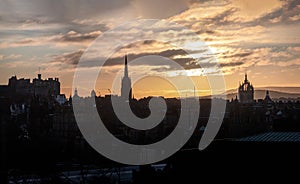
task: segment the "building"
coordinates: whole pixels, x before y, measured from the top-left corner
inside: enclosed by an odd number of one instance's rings
[[[128,99],[131,100],[132,98],[131,80],[129,77],[128,73],[127,56],[126,54],[125,56],[125,62],[124,71],[124,75],[122,79],[121,90],[121,97],[126,100]]]
[[[273,102],[269,94],[269,90],[267,90],[266,93],[266,95],[264,99],[264,103],[268,104],[272,104]]]
[[[38,78],[33,79],[32,85],[33,83],[33,89],[34,95],[39,96],[53,96],[55,97],[60,94],[60,83],[58,78],[49,78],[44,80],[41,78],[41,74],[38,74]]]
[[[0,88],[0,96],[5,97],[29,97],[36,96],[48,98],[50,97],[55,98],[59,95],[60,95],[60,83],[58,78],[49,78],[44,80],[41,78],[41,74],[38,74],[38,78],[33,79],[31,83],[30,79],[26,79],[22,78],[18,79],[17,76],[13,76],[9,79],[8,84],[9,85],[2,85]]]
[[[96,93],[95,90],[92,90],[91,93],[91,97],[94,98],[96,97]]]
[[[254,89],[252,85],[248,80],[247,78],[247,74],[245,74],[245,79],[243,83],[239,85],[238,91],[239,101],[239,102],[244,103],[253,103],[254,101]]]
[[[77,88],[75,88],[73,97],[72,98],[77,100],[81,98],[79,97]]]

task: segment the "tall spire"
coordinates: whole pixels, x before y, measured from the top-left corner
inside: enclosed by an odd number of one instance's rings
[[[245,73],[245,81],[247,81],[247,73]]]
[[[122,80],[121,92],[121,96],[126,99],[128,99],[129,96],[129,99],[132,99],[131,81],[128,75],[128,70],[127,59],[127,55],[125,55],[125,61],[124,76]]]
[[[128,72],[127,59],[127,55],[125,55],[125,66],[124,73],[124,77],[128,77]]]

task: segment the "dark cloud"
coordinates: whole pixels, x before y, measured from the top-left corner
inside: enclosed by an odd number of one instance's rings
[[[133,18],[139,16],[145,18],[156,18],[161,19],[176,15],[185,10],[188,9],[189,5],[188,0],[151,0],[153,1],[145,0],[28,0],[20,1],[0,0],[0,15],[5,17],[6,20],[14,21],[12,20],[17,19],[23,20],[25,16],[26,18],[43,17],[48,21],[66,23],[75,20],[83,20],[97,18],[104,16],[113,12],[116,14],[111,14],[111,16],[106,18],[119,18],[124,15],[122,11],[125,11],[124,8],[128,8],[129,13],[135,14],[131,17]],[[11,13],[14,17],[10,16]]]
[[[128,55],[129,61],[151,55],[160,56],[171,59],[179,64],[181,66],[185,69],[191,69],[200,68],[199,62],[203,60],[207,60],[209,58],[207,57],[197,58],[197,62],[194,58],[188,57],[178,58],[172,59],[175,56],[187,56],[187,53],[184,51],[179,49],[175,50],[176,49],[172,50],[167,50],[160,52],[143,53],[135,54],[130,54]],[[58,56],[53,56],[53,62],[65,63],[73,66],[74,67],[77,65],[84,51],[83,50],[79,50],[79,51],[68,53]],[[106,62],[104,66],[107,67],[121,65],[125,64],[124,63],[124,58],[123,56],[121,57],[117,57],[109,58]],[[99,58],[87,60],[83,63],[81,63],[81,67],[90,67],[99,66],[99,62],[100,60],[104,60],[104,58],[99,57]],[[157,61],[156,60],[150,61],[147,60],[143,65],[156,66],[164,66],[167,64],[163,60]],[[208,67],[215,66],[215,64],[211,64],[203,63],[202,62],[201,67]],[[169,68],[170,71],[173,68]]]
[[[244,53],[238,53],[230,55],[228,55],[228,54],[222,57],[222,58],[226,59],[227,58],[238,58],[250,56],[252,53],[253,52],[246,52]]]
[[[16,44],[25,45],[26,45],[36,42],[32,39],[25,39],[23,40],[17,41]]]
[[[240,62],[242,61],[238,62],[235,62],[221,63],[220,64],[221,67],[230,67],[239,66],[244,64],[244,62]]]
[[[204,33],[209,34],[218,34],[218,32],[208,27],[213,25],[216,26],[221,26],[237,24],[241,23],[238,19],[238,18],[233,19],[232,17],[235,17],[233,16],[236,12],[240,11],[238,10],[240,9],[231,7],[232,8],[228,8],[212,17],[208,17],[204,18],[205,17],[199,17],[199,19],[195,20],[194,20],[190,23],[201,25],[201,29],[196,33],[200,34]]]
[[[53,58],[52,62],[65,63],[70,65],[75,66],[77,65],[81,57],[84,52],[84,50],[79,50],[74,52],[68,53],[66,53],[62,55],[54,55]]]
[[[157,45],[159,45],[165,48],[171,47],[169,43],[162,42],[155,40],[144,40],[144,41],[132,43],[127,45],[121,48],[124,49],[129,49],[141,47],[148,46],[152,46],[150,47],[156,48]],[[191,54],[195,54],[195,53],[199,54],[200,53],[207,52],[207,49],[204,48],[203,50],[187,50],[187,52],[183,50],[179,49],[172,49],[161,51],[163,52],[159,53],[165,57],[175,56],[174,55],[170,53],[175,53],[169,51],[176,50],[177,54],[180,55],[184,55],[188,53]]]
[[[300,15],[300,1],[298,0],[284,0],[283,3],[282,7],[279,8],[269,13],[268,13],[250,23],[253,24],[262,25],[277,24],[288,24],[296,22],[299,22],[299,20],[293,20],[293,18],[292,17]]]
[[[167,18],[178,14],[182,12],[187,9],[188,9],[189,3],[187,2],[188,0],[139,0],[133,0],[133,5],[137,7],[137,10],[142,17],[142,18],[161,19]]]
[[[17,1],[8,1],[4,0],[1,4],[5,5],[1,9],[1,14],[13,14],[20,18],[28,16],[29,17],[44,17],[48,20],[59,22],[63,22],[70,21],[76,19],[84,19],[91,18],[97,15],[101,14],[130,5],[131,0],[121,0],[123,1],[115,0],[41,0],[37,0]]]
[[[214,17],[209,19],[210,21],[215,23],[216,25],[220,25],[229,24],[235,21],[233,20],[229,20],[228,18],[232,16],[235,12],[240,11],[236,8],[232,8],[228,9],[219,14],[218,14]]]
[[[206,30],[205,33],[210,34],[215,34],[216,32],[217,31],[210,30]]]
[[[101,31],[96,31],[88,33],[83,33],[83,34],[75,32],[76,31],[69,31],[67,34],[63,35],[58,38],[55,38],[54,41],[65,42],[76,42],[91,41],[97,38],[101,33]]]
[[[160,56],[167,58],[169,58],[177,62],[180,65],[185,68],[194,68],[195,66],[194,62],[196,61],[192,58],[186,57],[188,58],[180,58],[172,59],[175,56],[184,56],[188,54],[183,50],[179,49],[174,49],[172,50],[166,50],[159,52],[142,53],[136,54],[129,54],[128,56],[129,60],[132,60],[140,58],[151,55]],[[105,65],[107,66],[118,65],[123,65],[124,61],[124,58],[122,57],[114,57],[116,58],[112,58],[108,59]],[[161,61],[148,61],[144,64],[154,66],[166,65],[166,63]],[[196,67],[199,68],[199,66]]]

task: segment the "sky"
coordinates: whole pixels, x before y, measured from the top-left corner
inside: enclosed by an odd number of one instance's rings
[[[35,78],[40,71],[43,78],[54,77],[59,77],[61,84],[61,92],[68,95],[72,93],[72,84],[74,73],[79,62],[84,53],[95,44],[97,38],[102,37],[102,43],[98,43],[99,48],[115,43],[111,40],[119,38],[124,40],[139,37],[146,38],[157,34],[157,39],[139,41],[120,47],[118,51],[111,55],[103,67],[103,74],[99,76],[95,89],[98,95],[118,92],[110,90],[117,73],[123,71],[124,54],[128,54],[129,63],[143,56],[150,55],[159,55],[176,61],[186,71],[182,73],[166,63],[162,60],[131,64],[128,71],[131,76],[145,73],[149,76],[136,82],[133,87],[133,94],[138,98],[151,95],[172,97],[177,95],[175,87],[167,81],[163,80],[163,75],[170,75],[179,82],[184,74],[188,76],[195,82],[197,95],[207,95],[210,91],[206,75],[214,75],[213,66],[216,60],[225,79],[226,89],[235,89],[244,78],[245,71],[254,87],[273,86],[300,86],[300,0],[171,0],[121,0],[21,0],[0,0],[0,84],[7,84],[8,79],[14,74],[19,78]],[[158,19],[175,23],[179,26],[162,26],[154,28],[150,26],[139,26],[126,23],[143,19]],[[84,67],[88,71],[98,67],[97,58],[105,57],[99,53]],[[175,39],[185,44],[188,52],[169,43],[161,40]],[[81,89],[78,94],[85,95],[90,92]],[[193,89],[189,87],[186,93],[193,94]],[[195,35],[203,41],[201,43],[195,39]],[[208,47],[211,53],[205,52]],[[205,50],[202,43],[206,45]],[[118,29],[121,25],[123,29]]]

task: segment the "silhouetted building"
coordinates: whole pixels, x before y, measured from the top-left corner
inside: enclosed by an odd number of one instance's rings
[[[73,97],[71,98],[75,99],[79,99],[81,97],[79,97],[77,88],[75,88]]]
[[[268,104],[273,103],[272,99],[270,97],[268,89],[266,92],[266,95],[264,99],[264,102]]]
[[[250,103],[254,102],[254,89],[250,82],[249,82],[247,78],[247,74],[245,74],[245,79],[242,85],[241,83],[238,89],[238,91],[239,101],[242,103]]]
[[[96,97],[96,93],[95,90],[92,90],[91,93],[91,97],[94,98]]]
[[[127,57],[127,56],[126,54],[125,57],[125,63],[124,72],[124,76],[122,80],[121,89],[121,97],[124,99],[130,99],[128,100],[132,99],[132,93],[131,84],[131,80],[128,75]]]
[[[41,74],[38,74],[38,78],[33,79],[32,83],[29,79],[23,79],[25,78],[18,79],[17,76],[13,76],[9,79],[8,84],[9,85],[2,85],[0,89],[0,92],[1,96],[8,97],[32,96],[47,97],[51,97],[56,98],[58,94],[59,96],[60,94],[60,83],[58,78],[49,78],[44,80],[41,78]]]
[[[38,78],[33,79],[33,87],[34,95],[43,96],[53,96],[55,97],[60,94],[60,83],[58,78],[49,78],[44,80],[41,78],[41,74],[38,74]]]

